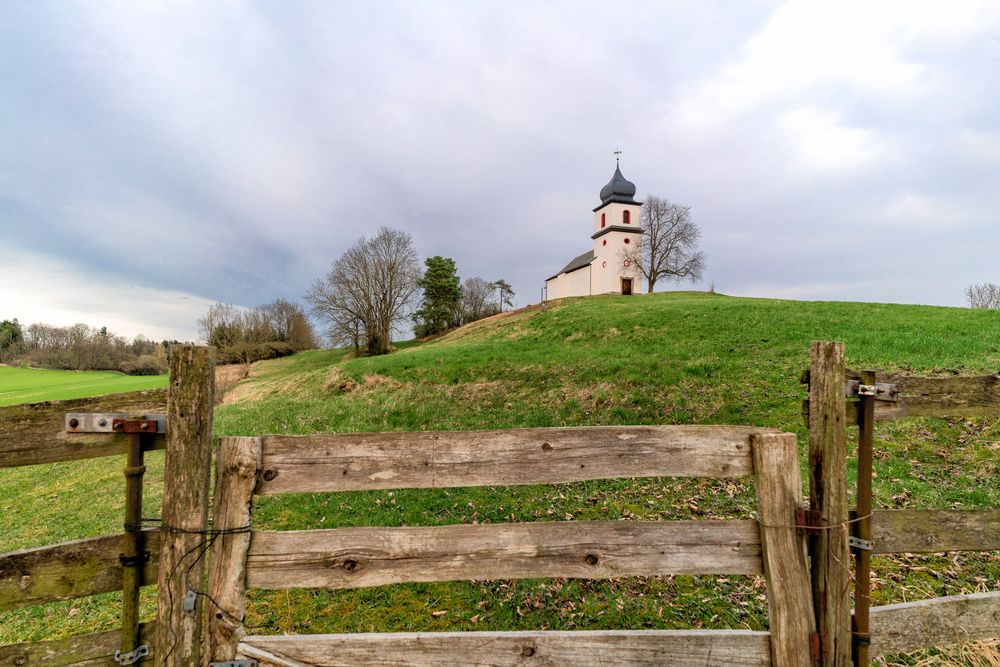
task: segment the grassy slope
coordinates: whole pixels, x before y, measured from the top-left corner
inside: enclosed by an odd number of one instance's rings
[[[18,368],[0,365],[0,406],[54,400],[61,400],[163,387],[167,384],[167,376],[128,376],[114,371],[70,371]]]
[[[237,390],[244,400],[217,409],[217,432],[222,434],[293,433],[644,423],[739,423],[784,428],[806,439],[798,408],[804,392],[797,378],[807,364],[810,339],[844,340],[850,367],[930,373],[980,373],[1000,370],[1000,313],[898,305],[790,302],[676,293],[631,299],[603,297],[576,300],[480,323],[435,341],[387,357],[341,361],[341,353],[317,351],[259,365],[259,375]],[[752,577],[673,577],[600,581],[465,582],[387,587],[353,592],[305,591],[253,594],[248,623],[263,625],[265,632],[636,627],[765,627],[762,582]],[[255,522],[260,528],[293,529],[355,525],[403,525],[606,518],[666,519],[747,516],[755,504],[749,483],[645,480],[583,483],[562,486],[306,495],[264,498],[257,504]],[[880,507],[975,508],[1000,506],[1000,426],[994,421],[908,420],[880,425],[875,504]],[[877,603],[983,588],[1000,579],[1000,561],[995,554],[946,557],[875,558]],[[120,514],[111,506],[68,528],[60,521],[20,521],[0,512],[0,550],[113,530]],[[63,618],[73,605],[90,626],[113,626],[113,616],[79,602],[9,615],[0,643],[75,628]],[[45,495],[52,484],[33,472],[0,475],[0,509],[38,509],[45,517]],[[66,499],[88,509],[95,494],[121,495],[112,479],[121,463],[96,461],[88,467],[107,472],[105,482],[85,480]],[[30,500],[20,488],[35,486]]]

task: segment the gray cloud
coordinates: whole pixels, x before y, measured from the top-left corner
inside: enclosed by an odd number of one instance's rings
[[[613,171],[610,149],[624,147],[623,170],[641,189],[689,204],[703,229],[711,279],[720,291],[742,294],[960,304],[964,285],[997,276],[1000,134],[996,111],[1000,76],[1000,13],[989,3],[894,3],[793,3],[673,3],[404,3],[21,3],[10,6],[0,29],[0,218],[5,247],[164,291],[250,304],[299,294],[356,238],[386,224],[412,232],[422,254],[455,256],[461,273],[513,281],[520,304],[537,300],[542,280],[587,246],[595,195]],[[867,271],[873,258],[880,267],[874,280]]]

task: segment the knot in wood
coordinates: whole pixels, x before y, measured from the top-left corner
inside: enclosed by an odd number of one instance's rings
[[[13,659],[13,664],[19,667],[28,664],[28,656],[25,654],[21,654]]]
[[[274,469],[268,469],[264,471],[262,476],[265,481],[272,481],[278,476],[278,471]]]
[[[536,650],[534,646],[529,645],[523,647],[521,653],[521,657],[531,657],[535,654],[535,650]]]
[[[587,554],[585,557],[585,561],[588,565],[595,566],[599,561],[599,557],[595,554]]]
[[[552,445],[548,442],[544,442],[541,447],[543,451],[549,451],[552,449]]]
[[[357,567],[358,564],[356,560],[350,559],[346,559],[343,564],[344,569],[350,572],[354,571]]]

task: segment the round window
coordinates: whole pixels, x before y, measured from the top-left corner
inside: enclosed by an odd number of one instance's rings
[[[630,239],[626,238],[625,237],[624,242],[625,244],[629,244],[630,243]]]
[[[624,267],[628,268],[630,265],[630,260],[625,259],[623,263]]]
[[[606,268],[608,262],[604,261],[602,263],[602,268]]]
[[[606,238],[604,241],[603,239],[602,245],[605,246],[606,246],[607,242]]]

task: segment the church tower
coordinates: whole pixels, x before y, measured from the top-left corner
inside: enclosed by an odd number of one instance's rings
[[[639,263],[642,257],[643,230],[641,226],[640,208],[643,204],[635,200],[636,186],[622,175],[616,157],[616,169],[611,181],[600,190],[601,203],[593,210],[595,217],[595,232],[592,237],[594,244],[594,258],[591,271],[591,294],[611,293],[628,294],[641,294],[642,271]]]

